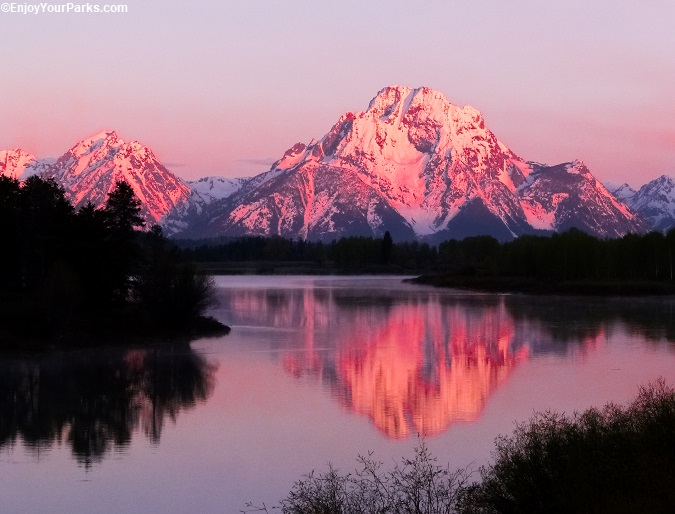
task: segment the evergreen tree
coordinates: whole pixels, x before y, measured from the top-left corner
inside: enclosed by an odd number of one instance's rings
[[[391,263],[392,254],[393,246],[393,240],[391,235],[389,231],[386,231],[383,237],[381,245],[381,262],[386,265]]]
[[[141,215],[141,202],[136,196],[131,186],[126,181],[117,181],[114,189],[109,194],[105,209],[112,227],[123,232],[129,232],[135,229],[143,227],[145,223]]]

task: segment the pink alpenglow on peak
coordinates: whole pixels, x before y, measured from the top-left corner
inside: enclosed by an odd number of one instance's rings
[[[541,165],[522,159],[488,129],[482,114],[475,107],[454,105],[441,93],[425,87],[391,86],[378,92],[363,112],[346,112],[323,137],[306,145],[299,143],[284,153],[268,172],[252,178],[238,191],[209,212],[195,227],[203,236],[255,234],[330,240],[346,235],[380,236],[388,230],[396,240],[424,238],[433,242],[445,239],[487,234],[506,240],[522,234],[563,230],[573,226],[600,236],[612,236],[645,230],[645,224],[607,191],[580,161],[554,166]]]
[[[477,235],[490,235],[504,241],[523,234],[549,233],[574,227],[604,238],[648,231],[647,219],[670,224],[671,204],[652,216],[645,214],[654,204],[642,194],[634,194],[642,211],[635,213],[638,204],[619,200],[599,182],[580,159],[551,166],[530,161],[516,154],[489,129],[481,112],[473,107],[453,105],[442,93],[425,87],[388,86],[377,93],[364,111],[345,112],[321,139],[293,145],[264,173],[244,180],[210,176],[186,184],[167,169],[148,147],[137,141],[125,142],[115,131],[102,131],[77,143],[54,163],[45,163],[20,150],[0,152],[0,173],[22,179],[34,173],[57,180],[77,208],[89,202],[100,208],[118,180],[129,182],[142,205],[142,213],[148,225],[160,223],[168,233],[188,237],[205,237],[261,235],[329,241],[345,236],[381,237],[387,230],[396,241],[421,239],[431,243]],[[648,191],[666,191],[670,186],[664,182]]]
[[[49,164],[46,160],[38,160],[35,156],[17,148],[13,150],[0,151],[0,176],[6,176],[15,179],[24,180],[30,176],[43,172]]]
[[[103,131],[77,143],[44,172],[44,176],[52,177],[65,188],[67,195],[77,208],[90,202],[97,207],[104,205],[108,195],[118,181],[128,182],[141,202],[142,214],[148,224],[159,223],[167,214],[186,201],[190,195],[190,188],[161,164],[150,149],[135,140],[127,144],[113,131]]]

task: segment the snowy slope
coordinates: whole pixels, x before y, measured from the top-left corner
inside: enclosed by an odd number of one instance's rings
[[[520,188],[518,192],[529,223],[536,228],[552,228],[557,231],[564,231],[574,227],[589,233],[605,237],[614,237],[621,236],[629,232],[643,232],[648,229],[647,225],[624,204],[617,200],[590,172],[583,162],[575,161],[554,166],[545,166],[531,163],[532,171],[527,180]]]
[[[625,199],[626,204],[630,207],[648,222],[652,230],[665,231],[675,227],[675,178],[664,175],[644,185],[636,192],[631,196]]]
[[[193,181],[186,182],[190,190],[190,194],[186,201],[175,206],[162,220],[161,224],[166,234],[171,235],[182,233],[184,237],[194,237],[195,235],[192,231],[195,222],[208,206],[214,202],[228,198],[242,188],[249,178],[230,178],[215,176],[209,176]]]
[[[207,204],[220,199],[227,198],[241,188],[248,178],[236,178],[232,179],[218,176],[208,176],[197,180],[187,182],[188,187]]]
[[[636,194],[636,190],[632,188],[629,184],[625,183],[621,185],[616,187],[605,184],[606,188],[620,201],[624,203],[629,204],[631,198]]]

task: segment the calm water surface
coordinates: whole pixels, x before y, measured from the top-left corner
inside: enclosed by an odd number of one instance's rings
[[[433,453],[455,468],[486,463],[496,435],[511,432],[515,421],[528,419],[534,411],[549,409],[571,412],[612,401],[624,404],[636,394],[638,386],[661,376],[675,386],[675,303],[671,300],[597,300],[466,293],[405,284],[397,277],[219,277],[219,305],[212,314],[232,327],[231,335],[158,349],[118,349],[56,353],[34,358],[0,356],[0,513],[130,512],[238,512],[249,501],[273,503],[285,495],[296,478],[312,469],[324,469],[327,461],[346,471],[354,468],[356,455],[371,451],[387,464],[409,454],[422,433]]]

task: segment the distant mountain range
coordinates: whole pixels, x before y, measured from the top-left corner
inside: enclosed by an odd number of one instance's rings
[[[270,235],[328,241],[344,236],[380,236],[388,230],[396,240],[422,239],[432,242],[486,233],[504,241],[523,234],[551,233],[575,227],[597,236],[608,237],[675,226],[675,180],[663,176],[635,191],[626,184],[609,192],[579,160],[551,166],[528,161],[516,155],[487,128],[480,112],[469,106],[457,107],[436,90],[398,86],[382,89],[363,112],[345,113],[320,140],[293,145],[267,172],[248,178],[207,177],[193,182],[184,182],[160,163],[150,149],[136,141],[124,142],[114,131],[101,132],[78,143],[55,161],[40,160],[20,149],[0,152],[0,174],[22,179],[35,174],[56,179],[76,207],[91,203],[101,206],[118,180],[127,180],[142,203],[142,213],[148,224],[160,223],[169,234],[187,237]]]
[[[622,185],[612,191],[615,196],[640,216],[649,226],[651,230],[665,231],[675,227],[675,178],[664,175],[645,184],[636,191],[627,184]]]

